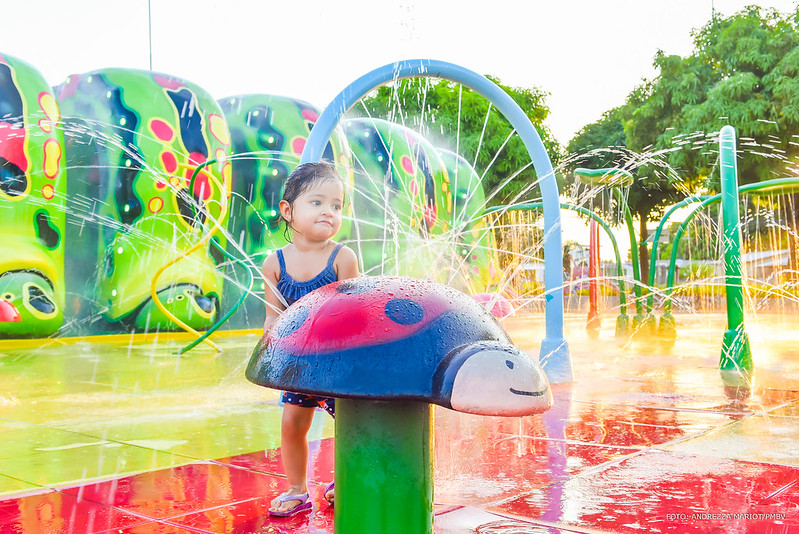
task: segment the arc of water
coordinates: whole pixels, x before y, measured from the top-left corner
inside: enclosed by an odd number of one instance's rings
[[[561,208],[577,212],[586,216],[599,224],[605,231],[610,241],[615,254],[617,273],[619,284],[620,312],[622,317],[627,317],[627,303],[622,262],[620,252],[617,241],[609,224],[600,216],[582,206],[570,203],[560,203]],[[529,210],[540,209],[544,206],[542,202],[531,203],[515,204],[500,206],[496,206],[485,210],[485,215],[487,215],[498,212],[502,213],[506,211],[517,210]]]
[[[364,96],[381,85],[398,79],[418,76],[443,78],[465,85],[483,96],[505,116],[522,140],[530,156],[539,179],[543,202],[546,314],[546,335],[541,345],[540,361],[550,381],[556,383],[570,382],[574,378],[568,345],[563,333],[564,305],[563,300],[562,244],[559,197],[554,171],[538,132],[518,104],[498,86],[485,77],[458,65],[441,61],[426,59],[412,59],[385,65],[362,76],[341,91],[323,111],[308,138],[301,157],[301,163],[317,161],[321,158],[326,144],[345,113]]]

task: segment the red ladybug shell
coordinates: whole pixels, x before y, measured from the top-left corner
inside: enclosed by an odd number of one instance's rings
[[[373,279],[367,277],[336,282],[314,291],[299,300],[278,319],[269,333],[269,342],[282,350],[298,355],[308,355],[330,353],[343,350],[378,345],[412,337],[446,311],[455,309],[459,294],[453,291],[442,291],[441,286],[424,280],[405,278],[381,278],[380,284],[372,283]],[[436,291],[429,290],[435,285]]]

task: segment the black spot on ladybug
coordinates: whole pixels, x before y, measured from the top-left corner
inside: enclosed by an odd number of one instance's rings
[[[349,279],[341,283],[336,289],[337,292],[341,294],[358,294],[368,292],[377,286],[377,282],[373,281],[370,277],[363,277],[365,278]]]
[[[280,338],[286,337],[297,331],[302,325],[308,317],[310,313],[310,309],[305,307],[300,307],[297,309],[292,309],[286,319],[277,324],[275,332],[276,336]]]
[[[55,227],[51,222],[48,214],[43,211],[37,212],[35,218],[37,235],[40,242],[46,247],[51,250],[58,247],[60,240],[60,235]]]
[[[385,309],[386,315],[396,323],[404,325],[409,325],[417,323],[421,321],[424,315],[424,311],[420,304],[415,301],[408,299],[402,299],[398,298],[389,300],[386,304]]]

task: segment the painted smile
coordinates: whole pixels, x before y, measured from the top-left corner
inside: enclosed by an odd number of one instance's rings
[[[547,390],[539,391],[538,392],[534,391],[529,391],[517,390],[513,388],[509,388],[510,392],[516,395],[531,396],[541,396],[545,394]]]

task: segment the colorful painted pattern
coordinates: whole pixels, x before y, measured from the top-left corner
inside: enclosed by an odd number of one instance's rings
[[[11,303],[19,313],[21,322],[0,323],[0,337],[44,337],[56,333],[63,323],[65,295],[64,278],[64,250],[66,179],[63,157],[64,145],[58,104],[43,76],[32,66],[16,58],[0,54],[0,227],[3,237],[0,243],[0,298]]]
[[[282,197],[285,180],[298,164],[308,136],[319,115],[319,111],[309,103],[291,98],[260,94],[230,96],[219,101],[229,125],[235,156],[232,160],[233,182],[233,194],[229,229],[234,239],[243,241],[245,251],[259,267],[267,256],[287,243],[280,220],[278,205]],[[352,183],[351,160],[347,143],[338,129],[323,155],[324,160],[334,163],[348,186]],[[335,239],[347,239],[351,232],[351,219],[347,211],[341,229]],[[351,202],[347,209],[351,211]]]
[[[431,248],[430,243],[450,229],[452,210],[452,203],[447,172],[434,146],[411,129],[381,119],[354,119],[346,122],[345,129],[353,154],[356,188],[354,199],[356,224],[354,235],[359,241],[366,272],[372,274],[398,274],[422,277],[434,271],[431,267],[441,255],[436,245],[445,243],[443,239]]]
[[[73,281],[97,280],[94,303],[107,322],[123,322],[139,329],[174,328],[171,318],[157,309],[149,294],[154,272],[189,249],[217,223],[223,229],[227,221],[221,199],[230,195],[231,167],[226,158],[230,150],[230,138],[225,119],[217,103],[201,87],[171,76],[130,69],[106,69],[69,77],[56,91],[65,116],[68,163],[73,170],[69,182],[70,195],[100,200],[82,213],[74,214],[79,218],[91,218],[99,229],[87,239],[77,240],[69,248],[85,243],[85,257],[97,259],[95,276],[77,275]],[[170,312],[193,328],[209,327],[215,319],[222,288],[223,255],[211,241],[207,246],[190,253],[186,259],[166,269],[157,281],[158,297]],[[211,159],[216,160],[196,174],[193,190],[188,190],[195,171]],[[221,233],[213,238],[222,248],[226,243]],[[85,270],[93,268],[90,260]]]

